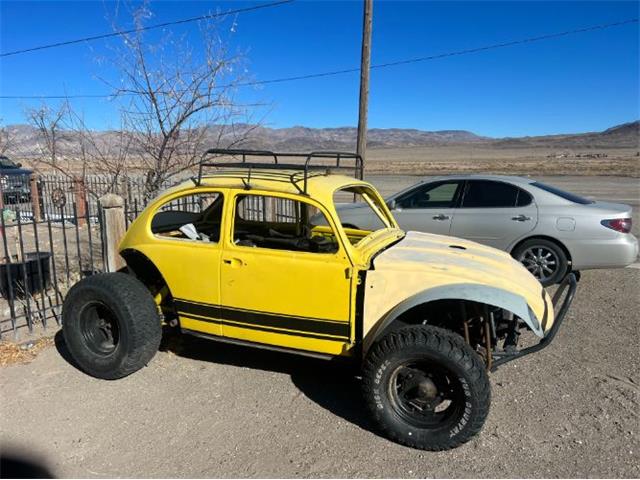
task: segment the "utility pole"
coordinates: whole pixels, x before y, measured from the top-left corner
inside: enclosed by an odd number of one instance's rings
[[[363,161],[363,171],[366,152],[367,126],[368,99],[369,91],[370,58],[371,44],[372,17],[373,13],[373,0],[364,0],[363,28],[361,57],[360,80],[359,105],[359,112],[356,153],[362,157]]]

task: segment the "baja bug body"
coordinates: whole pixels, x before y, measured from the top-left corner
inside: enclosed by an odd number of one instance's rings
[[[197,176],[161,194],[134,220],[119,249],[127,264],[126,272],[100,275],[83,280],[68,293],[64,310],[64,333],[73,356],[88,373],[101,378],[120,378],[142,367],[151,359],[160,341],[162,321],[187,333],[219,340],[316,356],[351,359],[360,367],[366,403],[375,423],[392,440],[418,448],[437,450],[451,448],[465,442],[481,429],[489,409],[490,393],[487,371],[515,358],[542,349],[554,338],[576,291],[575,276],[568,275],[552,301],[540,283],[519,263],[501,251],[457,238],[401,231],[384,201],[371,185],[361,180],[362,164],[360,157],[349,153],[323,152],[302,155],[240,150],[208,150],[207,155],[235,157],[237,162],[202,162]],[[335,203],[353,198],[367,205],[379,221],[373,230],[352,229],[342,223]],[[532,347],[520,349],[520,334],[529,331],[541,339]],[[355,163],[355,178],[335,173],[349,162]],[[250,161],[246,158],[269,158],[273,163]],[[300,163],[282,163],[292,158],[304,160]],[[215,174],[206,175],[204,169],[216,169]]]

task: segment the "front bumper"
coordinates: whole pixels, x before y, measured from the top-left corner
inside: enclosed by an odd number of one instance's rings
[[[532,353],[538,352],[548,346],[552,342],[560,328],[575,296],[578,281],[575,273],[569,273],[559,286],[552,299],[553,307],[556,313],[554,323],[543,338],[536,345],[512,352],[493,352],[492,372],[501,365]]]

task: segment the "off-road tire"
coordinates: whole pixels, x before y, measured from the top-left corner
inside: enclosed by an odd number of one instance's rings
[[[70,289],[63,303],[63,334],[66,345],[73,358],[82,370],[95,377],[105,379],[116,379],[124,377],[140,369],[150,361],[158,350],[162,335],[161,323],[158,309],[149,291],[138,279],[124,273],[118,272],[93,275],[78,282]],[[98,322],[104,323],[103,317],[109,319],[112,340],[111,345],[106,339],[106,328],[90,328]]]
[[[481,430],[490,409],[490,385],[484,362],[459,335],[438,327],[419,325],[396,330],[384,336],[371,347],[363,365],[363,392],[366,405],[372,418],[381,431],[391,440],[413,448],[436,451],[454,448],[468,441]],[[449,371],[459,386],[460,398],[449,419],[436,427],[425,427],[406,420],[394,405],[391,389],[393,373],[408,363],[418,361]]]
[[[549,252],[556,258],[557,265],[552,275],[543,280],[539,279],[541,284],[546,287],[559,283],[565,278],[569,270],[569,262],[566,253],[560,245],[553,241],[540,238],[533,238],[524,242],[515,249],[512,253],[513,258],[522,263],[525,253],[533,249],[541,249],[545,252]]]

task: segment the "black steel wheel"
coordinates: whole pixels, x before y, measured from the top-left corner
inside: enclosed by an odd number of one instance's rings
[[[87,348],[96,355],[108,356],[116,350],[119,340],[120,329],[117,315],[106,305],[101,302],[97,301],[87,303],[78,315],[80,315],[79,328]]]
[[[540,282],[544,286],[549,286],[558,283],[564,279],[569,267],[566,255],[561,247],[557,244],[551,241],[543,239],[532,239],[526,241],[513,252],[513,256],[525,266]]]
[[[407,422],[426,428],[436,428],[458,414],[464,407],[464,392],[462,384],[453,373],[439,364],[416,359],[402,363],[392,372],[389,384],[389,393],[392,406],[395,412]]]
[[[396,442],[415,448],[430,450],[444,450],[456,447],[470,439],[481,430],[489,410],[490,402],[490,386],[484,363],[458,334],[436,327],[420,325],[396,330],[386,335],[372,346],[365,361],[363,372],[363,390],[367,406],[373,419],[384,434]]]
[[[162,335],[161,323],[158,309],[149,291],[140,281],[124,273],[109,273],[96,275],[83,279],[71,288],[66,297],[63,306],[63,334],[68,350],[80,368],[87,373],[98,378],[109,379],[121,378],[138,370],[147,364],[155,354],[159,346]]]

